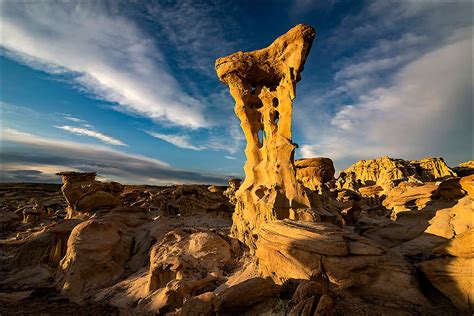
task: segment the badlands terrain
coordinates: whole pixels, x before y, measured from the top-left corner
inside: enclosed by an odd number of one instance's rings
[[[6,315],[326,315],[468,315],[472,313],[474,297],[473,274],[473,244],[474,160],[450,168],[442,158],[407,160],[385,157],[360,161],[336,175],[332,160],[328,158],[293,159],[296,147],[291,134],[292,104],[303,67],[315,35],[311,27],[299,24],[266,48],[252,52],[239,52],[216,60],[216,69],[219,79],[228,86],[247,142],[246,150],[245,179],[230,179],[227,187],[211,185],[135,186],[96,181],[96,173],[59,172],[63,185],[5,183],[0,185],[0,315]]]

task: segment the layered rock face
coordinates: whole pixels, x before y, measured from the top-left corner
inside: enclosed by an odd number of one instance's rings
[[[403,258],[366,238],[353,234],[333,225],[324,223],[307,223],[286,220],[272,222],[264,225],[260,228],[256,254],[259,260],[262,271],[273,278],[278,284],[288,279],[309,279],[314,275],[325,274],[329,279],[331,289],[343,295],[348,295],[357,291],[357,296],[365,296],[378,297],[382,299],[405,301],[414,304],[428,304],[417,285],[414,270]],[[391,285],[386,287],[388,281]]]
[[[472,226],[474,225],[474,193],[472,189],[474,184],[474,175],[458,178],[452,178],[439,182],[414,183],[402,182],[383,196],[382,206],[391,212],[391,220],[376,220],[368,218],[369,212],[364,213],[358,220],[359,226],[363,235],[403,256],[417,267],[436,288],[450,299],[458,309],[466,311],[472,310],[472,305],[474,294],[474,276],[472,272],[473,258]]]
[[[291,141],[292,102],[295,97],[295,89],[315,35],[314,29],[309,26],[300,24],[275,40],[269,47],[251,52],[239,52],[217,59],[215,67],[220,80],[228,86],[235,101],[235,113],[239,117],[247,142],[245,152],[247,159],[244,169],[246,177],[236,194],[237,204],[233,219],[232,234],[254,249],[255,245],[255,231],[261,224],[275,219],[298,218],[301,210],[311,208],[312,204],[303,187],[297,182],[294,164],[294,149],[298,146]]]
[[[67,213],[68,211],[68,218],[72,218],[81,213],[86,213],[97,210],[102,208],[109,209],[120,205],[120,200],[119,196],[123,186],[117,182],[105,183],[95,180],[96,173],[65,172],[61,172],[56,175],[60,175],[62,179],[63,185],[61,189],[68,204]]]
[[[355,186],[363,186],[378,185],[387,190],[391,189],[399,183],[406,180],[418,181],[416,180],[430,181],[448,177],[456,176],[455,172],[448,167],[442,158],[428,158],[421,160],[416,160],[408,161],[401,159],[395,159],[388,157],[382,157],[377,159],[367,160],[361,160],[341,173],[341,177],[353,178],[358,182]],[[346,184],[351,181],[345,180]]]

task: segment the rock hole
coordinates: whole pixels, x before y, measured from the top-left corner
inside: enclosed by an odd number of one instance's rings
[[[263,130],[260,129],[257,134],[258,138],[258,145],[260,149],[263,145]]]
[[[278,125],[279,119],[279,112],[277,111],[275,111],[273,115],[273,123],[276,125]]]
[[[272,99],[272,103],[274,107],[277,107],[279,104],[279,102],[277,98],[276,97]]]
[[[252,95],[255,95],[256,93],[256,86],[253,84],[251,84],[251,91],[250,91]]]
[[[265,196],[265,192],[263,188],[259,188],[261,189],[257,189],[255,192],[256,196],[260,199],[261,199]]]

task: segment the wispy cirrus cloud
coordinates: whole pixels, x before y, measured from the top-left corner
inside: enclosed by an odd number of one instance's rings
[[[156,42],[146,34],[131,20],[114,12],[102,2],[27,2],[1,1],[3,33],[0,41],[6,55],[28,65],[53,74],[64,74],[81,89],[94,97],[118,104],[117,109],[150,118],[157,121],[192,128],[204,127],[209,125],[203,113],[205,108],[202,103],[185,92],[171,73]]]
[[[214,65],[215,59],[229,53],[234,51],[237,41],[233,33],[239,29],[239,25],[232,17],[233,6],[228,3],[214,2],[211,4],[198,1],[180,0],[171,2],[156,1],[147,5],[147,12],[151,18],[159,24],[163,30],[163,34],[173,45],[174,49],[178,52],[179,56],[177,59],[178,64],[181,68],[196,70],[207,76],[215,78]]]
[[[177,147],[185,149],[189,149],[199,151],[200,151],[206,148],[201,146],[196,146],[192,144],[188,136],[184,135],[165,134],[149,131],[146,133],[153,137],[157,138],[174,145]]]
[[[189,183],[224,184],[227,176],[173,168],[168,164],[159,160],[140,155],[125,153],[108,147],[41,137],[6,127],[2,134],[2,165],[0,176],[2,181],[17,181],[26,175],[30,178],[34,176],[36,181],[52,181],[56,172],[70,169],[71,170],[87,172],[94,171],[103,177],[124,183],[137,184],[166,184]]]
[[[62,114],[63,119],[74,122],[75,123],[82,123],[86,124],[87,122],[87,121],[73,116],[69,114],[65,113]]]
[[[204,139],[193,139],[191,135],[187,134],[178,134],[160,133],[153,131],[146,131],[146,133],[153,137],[169,143],[180,148],[198,151],[206,150],[217,151],[224,151],[231,154],[235,154],[240,151],[243,145],[244,139],[238,127],[234,126],[230,126],[230,128],[224,133],[228,134],[228,138],[221,135],[225,132],[219,131],[217,135],[211,131]]]
[[[64,130],[77,135],[81,135],[95,138],[101,141],[112,145],[123,146],[128,146],[128,145],[117,139],[110,136],[104,134],[98,131],[88,128],[82,127],[78,127],[67,125],[64,125],[60,126],[53,126],[56,128]]]

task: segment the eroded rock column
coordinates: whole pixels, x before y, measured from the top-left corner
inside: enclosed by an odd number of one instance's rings
[[[294,149],[298,146],[292,142],[292,102],[295,97],[295,88],[316,33],[312,27],[300,24],[275,40],[269,47],[251,52],[237,52],[226,57],[220,58],[216,61],[216,69],[219,79],[228,86],[235,101],[235,113],[239,117],[247,142],[245,152],[247,159],[244,169],[246,177],[236,194],[237,204],[233,219],[232,234],[254,250],[256,237],[255,231],[262,224],[271,220],[288,218],[312,220],[312,204],[303,187],[297,182],[294,164]]]
[[[120,194],[123,188],[122,184],[115,182],[105,183],[95,180],[96,174],[95,172],[60,172],[56,174],[61,176],[63,185],[61,189],[68,205],[67,210],[67,218],[72,218],[82,213],[88,213],[100,209],[110,209],[120,205]]]

